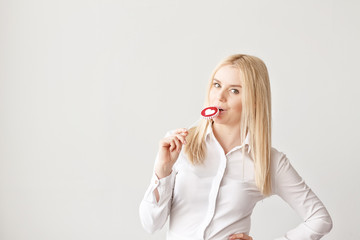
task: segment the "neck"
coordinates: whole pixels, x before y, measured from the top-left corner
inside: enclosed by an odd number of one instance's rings
[[[220,144],[223,148],[225,152],[226,153],[236,146],[240,146],[241,145],[240,130],[240,126],[235,126],[237,127],[220,124],[213,123],[212,127],[214,135]]]

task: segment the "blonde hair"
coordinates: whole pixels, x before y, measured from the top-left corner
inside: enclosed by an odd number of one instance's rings
[[[251,138],[249,143],[251,150],[250,155],[254,162],[255,176],[256,185],[263,195],[271,195],[271,189],[270,163],[271,149],[271,95],[269,78],[266,66],[262,60],[256,57],[243,54],[237,54],[228,57],[219,63],[211,74],[210,82],[207,93],[207,97],[204,105],[208,107],[209,99],[209,93],[212,86],[213,79],[217,71],[222,67],[228,65],[232,66],[240,70],[240,78],[243,82],[242,87],[243,92],[242,99],[242,111],[240,124],[241,134],[241,142],[244,142],[247,132]],[[185,145],[185,151],[191,163],[195,165],[203,163],[206,153],[206,146],[204,141],[206,130],[211,122],[207,120],[203,119],[197,126],[190,129],[187,138],[187,145]]]

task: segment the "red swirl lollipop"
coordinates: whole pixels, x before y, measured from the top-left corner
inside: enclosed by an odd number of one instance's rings
[[[202,117],[206,119],[212,119],[218,116],[219,112],[219,109],[216,107],[206,107],[208,108],[204,108],[201,112]]]

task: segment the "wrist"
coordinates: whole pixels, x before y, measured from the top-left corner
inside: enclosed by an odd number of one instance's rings
[[[170,175],[172,171],[172,167],[160,165],[155,168],[155,173],[159,179],[164,178]]]

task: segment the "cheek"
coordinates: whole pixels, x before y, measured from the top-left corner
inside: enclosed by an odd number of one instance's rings
[[[214,100],[214,95],[212,90],[210,90],[208,97],[210,105],[211,104],[212,104]]]
[[[242,104],[241,101],[238,105],[238,108],[241,112],[242,108]]]
[[[235,109],[240,112],[241,112],[242,108],[242,103],[241,99],[236,99],[233,104],[234,108]]]
[[[240,104],[238,107],[237,105],[236,111],[240,116],[242,112],[242,107]]]

